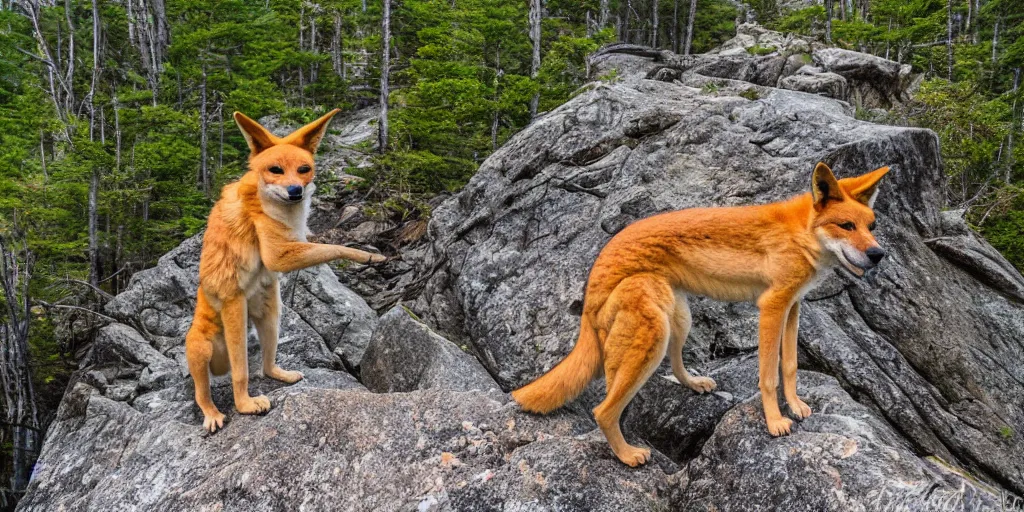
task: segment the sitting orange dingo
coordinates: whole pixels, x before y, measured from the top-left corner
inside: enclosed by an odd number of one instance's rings
[[[680,383],[700,393],[711,391],[717,386],[711,378],[691,376],[683,366],[682,349],[692,323],[686,296],[692,294],[730,301],[756,300],[760,313],[759,342],[759,383],[767,427],[772,436],[788,434],[793,421],[781,415],[777,401],[780,341],[784,395],[793,414],[803,420],[812,410],[798,397],[796,383],[799,300],[837,262],[859,277],[877,264],[885,254],[871,233],[876,219],[872,207],[881,178],[888,172],[888,166],[854,178],[837,180],[827,165],[819,162],[813,172],[810,192],[782,202],[756,206],[690,209],[657,215],[634,223],[613,237],[600,253],[589,275],[578,341],[570,354],[550,371],[512,396],[527,411],[547,413],[576,397],[603,367],[607,388],[607,398],[593,410],[595,418],[619,460],[631,466],[645,463],[651,452],[626,443],[619,427],[621,413],[647,379],[653,374],[668,350],[674,376]]]
[[[275,363],[280,314],[279,273],[293,271],[337,259],[347,259],[364,263],[385,261],[383,256],[337,245],[307,243],[307,220],[311,197],[315,189],[313,156],[336,109],[284,138],[276,137],[255,121],[238,112],[233,116],[250,146],[249,170],[240,180],[224,187],[220,198],[211,211],[203,241],[199,275],[200,282],[194,319],[185,341],[187,362],[194,381],[196,401],[204,415],[204,427],[212,433],[223,426],[224,416],[211,400],[209,374],[222,375],[231,369],[235,407],[243,414],[261,413],[271,408],[266,396],[250,397],[248,389],[247,329],[250,317],[256,327],[261,347],[264,376],[293,384],[304,376],[299,372],[283,370]]]

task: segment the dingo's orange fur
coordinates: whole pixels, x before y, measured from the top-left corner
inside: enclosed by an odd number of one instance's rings
[[[680,383],[702,394],[717,386],[711,378],[691,376],[683,366],[682,349],[692,323],[686,295],[702,295],[726,301],[756,300],[760,313],[759,342],[759,382],[767,428],[773,436],[788,434],[793,421],[781,415],[777,401],[780,344],[784,395],[792,413],[802,420],[812,412],[798,396],[796,383],[799,301],[828,267],[838,263],[860,277],[885,255],[871,233],[875,217],[872,206],[880,180],[888,171],[887,167],[856,177],[837,180],[828,166],[820,162],[813,171],[810,192],[782,202],[756,206],[690,209],[657,215],[634,223],[613,237],[600,253],[589,275],[579,337],[574,349],[561,363],[532,383],[512,393],[515,400],[526,410],[545,414],[577,396],[603,368],[607,387],[607,398],[592,411],[617,458],[631,466],[645,463],[650,451],[627,444],[619,428],[621,413],[668,352],[674,376]]]
[[[221,375],[231,370],[235,407],[243,414],[261,413],[271,408],[266,396],[250,397],[248,389],[247,331],[249,318],[255,323],[261,347],[264,376],[292,384],[303,377],[300,372],[283,370],[276,363],[280,307],[278,273],[293,271],[337,259],[346,259],[366,263],[386,260],[382,256],[342,246],[308,243],[306,222],[314,186],[314,154],[336,109],[284,138],[276,137],[259,124],[239,112],[234,112],[234,118],[250,146],[249,170],[240,180],[224,187],[221,196],[210,213],[202,247],[196,308],[192,325],[186,337],[186,356],[195,387],[196,402],[204,414],[204,427],[212,433],[223,426],[224,417],[211,400],[209,374]]]

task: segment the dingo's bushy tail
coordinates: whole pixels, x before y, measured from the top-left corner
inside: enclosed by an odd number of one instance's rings
[[[513,392],[512,396],[526,411],[545,414],[557,409],[580,394],[597,373],[602,362],[601,349],[596,334],[585,314],[581,323],[580,334],[576,345],[566,358],[545,374],[533,382]]]

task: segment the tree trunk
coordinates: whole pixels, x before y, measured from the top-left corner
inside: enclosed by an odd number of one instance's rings
[[[310,17],[310,52],[315,55],[319,53],[317,49],[316,38],[317,34],[316,17],[316,11],[312,10]],[[317,79],[317,61],[315,60],[310,64],[309,75],[309,83],[312,84],[316,83]]]
[[[844,21],[847,19],[847,0],[840,0],[840,6],[841,10],[840,15],[840,19]]]
[[[954,54],[953,49],[953,17],[952,4],[953,0],[947,0],[947,79],[953,81]]]
[[[674,0],[673,13],[673,18],[671,27],[672,35],[672,51],[677,54],[679,50],[678,37],[679,36],[678,29],[679,3],[679,0]]]
[[[531,80],[537,81],[541,60],[541,32],[542,10],[542,0],[530,0],[529,21],[530,25],[529,30],[529,36],[532,42]],[[530,100],[530,111],[531,119],[536,117],[539,104],[539,89]]]
[[[343,68],[342,45],[342,18],[339,10],[335,10],[333,14],[334,27],[331,44],[332,67],[336,75],[341,78],[344,78]]]
[[[41,168],[44,178],[44,184],[48,184],[48,174],[47,170],[45,153],[44,138],[44,131],[40,128],[40,154]]]
[[[1013,167],[1015,162],[1014,153],[1015,133],[1018,129],[1017,114],[1017,93],[1019,86],[1021,70],[1019,67],[1014,69],[1014,78],[1012,91],[1014,99],[1011,109],[1011,123],[1008,137],[1007,152],[1007,156],[1005,167],[1005,183],[1012,184]]]
[[[607,25],[609,16],[609,0],[600,0],[600,8],[598,24],[600,29],[604,29]]]
[[[974,29],[970,35],[972,44],[978,44],[978,26],[981,24],[975,20]],[[975,7],[974,10],[976,18],[980,16],[980,0],[967,0],[969,1],[973,1]]]
[[[94,166],[91,173],[89,189],[88,190],[88,251],[90,268],[89,275],[89,281],[93,286],[97,286],[100,278],[99,273],[98,230],[98,202],[99,174],[98,168]]]
[[[833,0],[824,0],[825,6],[825,21],[826,29],[825,38],[827,43],[832,44],[832,36],[831,32],[832,27],[833,5]]]
[[[224,143],[224,139],[223,102],[219,102],[217,109],[217,114],[219,130],[219,139],[218,162],[218,172],[223,169]]]
[[[201,74],[202,80],[200,86],[200,94],[201,98],[200,109],[200,164],[198,180],[198,186],[208,197],[210,192],[208,170],[207,162],[208,158],[208,145],[207,92],[207,74],[204,62],[201,69]]]
[[[1001,18],[997,18],[994,26],[994,30],[992,42],[992,55],[991,60],[993,67],[997,64],[997,48],[1000,25]]]
[[[627,42],[632,42],[630,38],[630,17],[633,10],[632,4],[632,0],[626,0],[624,3],[625,9],[622,33],[622,41]]]
[[[100,24],[99,17],[98,0],[92,0],[93,32],[93,46],[92,50],[93,56],[93,66],[89,94],[89,113],[90,117],[89,132],[90,141],[94,140],[95,125],[96,119],[95,96],[97,84],[101,70],[100,69]]]
[[[65,107],[65,111],[69,113],[73,112],[75,103],[73,89],[74,70],[75,58],[74,53],[75,49],[74,36],[75,28],[72,22],[71,15],[72,8],[70,0],[65,0],[65,16],[68,29],[68,51],[66,71],[64,82],[66,84]]]
[[[152,11],[153,22],[155,26],[155,33],[156,63],[158,70],[160,65],[166,56],[166,52],[170,42],[170,35],[164,0],[149,0],[151,5]]]
[[[697,0],[690,0],[690,3],[688,17],[686,38],[685,40],[684,55],[690,55],[693,36],[693,30],[697,4]]]
[[[40,434],[38,414],[28,356],[29,349],[28,344],[31,300],[30,287],[34,258],[24,239],[16,240],[18,231],[17,221],[15,217],[14,230],[15,234],[9,238],[0,237],[0,290],[3,294],[4,312],[0,316],[0,385],[3,391],[1,408],[5,413],[5,422],[11,429],[11,485],[14,492],[21,492],[27,487],[38,449]]]
[[[116,93],[113,96],[113,105],[115,128],[115,140],[116,144],[115,149],[116,166],[115,169],[119,171],[121,167],[122,136],[119,119],[119,105]]]
[[[969,34],[971,31],[972,16],[973,12],[974,0],[967,0],[968,8],[966,19],[966,23],[963,31]]]
[[[299,38],[298,43],[300,53],[305,49],[305,28],[304,24],[305,20],[305,5],[304,1],[301,5],[298,29],[298,34]],[[299,89],[298,93],[300,104],[300,106],[305,107],[303,95],[305,87],[305,76],[303,68],[301,64],[298,65],[298,81]]]
[[[658,0],[652,0],[652,23],[651,46],[653,48],[657,48],[658,44],[659,20],[659,4]]]
[[[389,93],[390,49],[390,16],[391,8],[390,4],[391,0],[384,0],[383,5],[382,28],[382,57],[380,87],[380,110],[378,122],[378,150],[382,155],[387,151],[388,139],[388,113]]]

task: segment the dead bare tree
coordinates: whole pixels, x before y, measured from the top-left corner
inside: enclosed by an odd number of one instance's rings
[[[671,28],[672,36],[672,44],[671,48],[673,53],[678,53],[679,49],[678,32],[679,0],[674,0],[673,11],[673,16]]]
[[[390,4],[391,0],[383,0],[382,33],[382,57],[380,85],[380,111],[378,121],[378,151],[382,154],[386,152],[388,140],[388,112],[389,88],[388,78],[390,70],[390,16],[391,8]]]
[[[88,196],[88,205],[89,237],[88,244],[90,267],[89,278],[91,285],[97,285],[100,279],[98,234],[97,230],[98,212],[98,191],[100,184],[100,169],[94,165],[91,172]],[[88,94],[89,120],[89,141],[95,141],[96,115],[95,96],[98,79],[101,72],[100,63],[100,25],[98,0],[92,0],[93,30],[93,65],[90,89]],[[68,26],[71,27],[70,14],[68,20]]]
[[[541,63],[540,49],[541,44],[542,0],[530,0],[529,19],[529,36],[532,42],[532,51],[531,78],[536,81]],[[530,100],[530,109],[531,119],[536,117],[539,103],[539,89]]]
[[[0,316],[0,386],[5,425],[2,431],[5,443],[9,443],[12,450],[12,488],[15,492],[22,491],[27,487],[32,466],[38,452],[41,435],[37,404],[29,365],[28,344],[31,309],[30,283],[34,258],[23,235],[16,230],[9,234],[0,235],[0,291],[3,295],[4,315]]]
[[[651,47],[657,48],[658,44],[659,20],[659,4],[658,0],[652,0],[652,15],[651,21],[652,25],[651,38]]]
[[[684,51],[684,55],[690,55],[693,36],[693,30],[697,5],[697,0],[690,0],[687,28]]]
[[[953,49],[953,0],[947,0],[947,39],[946,43],[947,49],[947,80],[953,81],[954,52]]]
[[[207,106],[208,102],[207,79],[208,76],[205,63],[203,63],[201,67],[200,102],[200,164],[197,178],[198,186],[208,197],[210,192],[210,185],[208,165],[208,111]]]
[[[832,44],[832,28],[833,6],[833,0],[824,0],[825,8],[825,39],[827,43]]]
[[[340,10],[333,11],[333,31],[331,43],[331,47],[332,67],[336,75],[341,78],[344,78],[342,48],[342,18]]]

